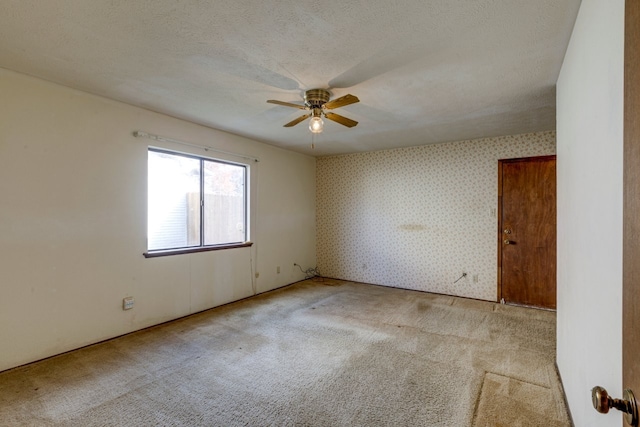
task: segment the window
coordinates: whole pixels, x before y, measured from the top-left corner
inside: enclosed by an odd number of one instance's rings
[[[153,256],[159,252],[165,254],[191,252],[214,249],[241,244],[247,241],[247,192],[246,188],[247,174],[247,166],[149,148],[148,154],[148,227],[147,256]]]

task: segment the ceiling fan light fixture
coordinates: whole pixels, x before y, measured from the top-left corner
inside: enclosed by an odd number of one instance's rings
[[[313,133],[321,133],[323,130],[324,123],[321,117],[317,116],[310,118],[309,126],[309,130]]]
[[[268,103],[310,111],[310,112],[299,117],[284,125],[284,127],[292,127],[304,121],[310,117],[309,126],[309,130],[314,134],[318,134],[323,131],[324,123],[321,116],[342,125],[351,128],[357,125],[358,122],[327,110],[330,110],[359,102],[359,99],[355,95],[348,94],[330,101],[330,94],[328,90],[324,89],[310,89],[305,92],[304,97],[304,105],[275,100],[267,100]]]

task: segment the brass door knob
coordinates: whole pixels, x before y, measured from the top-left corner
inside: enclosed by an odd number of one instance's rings
[[[506,234],[511,234],[512,232],[512,230],[508,228],[506,228],[503,232]]]
[[[505,245],[509,245],[514,243],[508,239],[505,239],[504,242]]]
[[[610,408],[615,408],[623,412],[625,420],[631,427],[638,427],[639,422],[637,402],[633,393],[630,389],[625,389],[623,395],[623,399],[617,399],[610,397],[605,389],[599,386],[597,386],[592,389],[592,402],[595,409],[599,412],[604,414],[608,413]]]

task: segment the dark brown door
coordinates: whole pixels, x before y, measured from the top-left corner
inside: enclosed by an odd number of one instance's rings
[[[631,389],[638,399],[640,391],[640,52],[640,1],[627,1],[625,8],[625,66],[624,89],[624,192],[623,225],[623,387]]]
[[[507,303],[555,309],[556,305],[556,160],[554,155],[534,158],[499,160],[499,254],[499,272],[498,289],[500,299]]]

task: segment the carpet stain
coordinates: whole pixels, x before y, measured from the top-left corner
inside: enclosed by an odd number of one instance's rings
[[[418,301],[416,304],[417,311],[421,313],[425,313],[426,312],[432,308],[432,304],[429,302]]]
[[[559,403],[557,394],[552,388],[526,382],[494,373],[486,373],[474,417],[473,427],[492,427],[498,425],[517,427],[554,426],[567,426],[566,411],[561,403]]]

